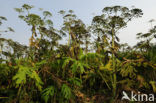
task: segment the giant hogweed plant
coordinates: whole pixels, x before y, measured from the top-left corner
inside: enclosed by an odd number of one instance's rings
[[[137,35],[140,38],[145,38],[143,45],[136,45],[134,48],[124,44],[119,44],[119,38],[117,35],[121,29],[126,27],[128,22],[135,18],[142,17],[142,10],[135,8],[129,9],[129,8],[120,6],[106,7],[103,10],[103,15],[95,16],[93,19],[92,25],[88,28],[83,21],[76,16],[71,9],[67,12],[62,10],[59,12],[63,17],[63,25],[61,26],[61,30],[54,28],[53,23],[51,19],[52,15],[49,11],[43,11],[41,16],[32,12],[33,6],[25,4],[20,8],[14,8],[19,14],[19,18],[24,21],[27,25],[31,27],[31,35],[29,43],[29,46],[25,46],[11,40],[8,40],[4,38],[0,38],[0,81],[0,102],[5,103],[55,103],[98,103],[105,102],[109,103],[116,102],[120,102],[120,93],[124,90],[145,93],[154,92],[156,91],[155,80],[155,70],[156,66],[155,61],[155,46],[150,40],[155,38],[155,26],[146,34],[141,33]],[[68,44],[62,44],[58,42],[66,35],[68,36]],[[0,26],[6,18],[0,16]],[[4,33],[2,29],[0,32]]]

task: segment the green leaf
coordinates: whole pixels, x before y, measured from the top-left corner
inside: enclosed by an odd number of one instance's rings
[[[31,9],[32,8],[33,8],[32,4],[31,6],[27,4],[24,4],[22,7],[27,10]]]
[[[16,86],[19,87],[19,85],[25,84],[26,82],[26,75],[30,73],[30,68],[28,67],[20,66],[18,71],[14,77],[13,76],[13,80],[17,81],[16,82]]]
[[[55,92],[55,90],[54,86],[51,86],[47,88],[42,91],[42,98],[44,99],[45,103],[47,103],[49,99],[49,98],[53,96]]]
[[[148,83],[150,83],[152,87],[154,92],[156,93],[156,82],[155,81],[151,81]]]
[[[51,17],[53,15],[48,11],[44,11],[43,14],[45,17]]]
[[[11,32],[15,32],[14,29],[13,29],[10,27],[8,27],[8,30]]]
[[[19,13],[22,13],[23,12],[22,8],[14,8],[15,11]]]
[[[18,72],[16,74],[13,78],[13,80],[17,81],[16,82],[16,86],[19,87],[19,85],[27,84],[26,83],[27,78],[34,80],[35,82],[36,87],[40,90],[42,89],[42,85],[43,83],[40,78],[38,74],[36,72],[32,67],[24,66],[20,65],[19,68]]]
[[[53,24],[54,23],[50,20],[46,20],[45,23],[52,26]]]
[[[4,20],[7,21],[7,18],[2,16],[0,16],[0,20]]]
[[[36,81],[35,82],[36,88],[37,86],[40,91],[42,88],[43,83],[40,78],[38,74],[34,71],[33,70],[30,76],[29,74],[30,78],[31,78]]]
[[[76,77],[74,78],[69,78],[69,82],[74,85],[81,86],[82,82],[82,80]]]
[[[71,88],[69,87],[65,84],[64,83],[61,89],[61,92],[63,95],[65,99],[70,99],[72,94],[71,92]]]

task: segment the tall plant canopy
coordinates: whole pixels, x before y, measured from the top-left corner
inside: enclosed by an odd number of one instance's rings
[[[62,16],[63,22],[61,29],[54,28],[52,19],[53,15],[50,11],[41,10],[42,14],[41,16],[33,12],[32,13],[34,6],[25,4],[19,8],[15,8],[15,11],[19,13],[19,18],[31,27],[31,35],[28,46],[21,44],[10,39],[3,38],[4,33],[6,36],[8,32],[16,32],[10,27],[4,30],[0,30],[0,103],[124,103],[121,99],[123,90],[128,92],[132,91],[136,93],[156,93],[156,46],[154,41],[156,37],[156,26],[152,26],[148,33],[138,33],[136,36],[139,41],[136,45],[132,47],[127,44],[121,44],[118,35],[122,29],[127,27],[127,23],[135,19],[142,17],[143,13],[141,9],[135,8],[130,8],[119,6],[106,7],[102,10],[102,14],[93,17],[91,25],[87,25],[80,19],[76,15],[73,10],[66,11],[62,10],[58,12]],[[6,17],[0,16],[0,28],[7,19]],[[66,37],[68,39],[64,45],[59,42],[63,41]],[[153,23],[153,20],[149,21]]]

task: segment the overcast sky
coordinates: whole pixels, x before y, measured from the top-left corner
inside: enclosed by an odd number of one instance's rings
[[[134,6],[138,8],[142,9],[144,14],[142,18],[133,20],[129,24],[128,22],[128,27],[124,29],[118,34],[120,38],[121,43],[127,43],[131,45],[133,45],[137,43],[136,37],[136,33],[143,32],[147,32],[150,27],[150,23],[147,22],[151,19],[156,19],[156,0],[0,0],[0,16],[4,16],[9,20],[6,22],[4,22],[4,26],[0,28],[2,29],[6,26],[11,26],[15,31],[15,33],[11,33],[4,36],[10,38],[23,44],[28,44],[31,33],[31,29],[27,26],[25,22],[24,22],[18,18],[18,15],[13,8],[17,8],[22,6],[24,4],[34,5],[36,7],[35,8],[32,13],[38,13],[38,8],[42,8],[45,10],[51,11],[53,15],[52,19],[54,23],[54,26],[58,28],[61,26],[62,22],[61,17],[58,13],[58,11],[63,10],[74,10],[75,14],[87,24],[90,25],[93,16],[101,14],[101,11],[104,7],[118,5],[125,6],[129,7]]]

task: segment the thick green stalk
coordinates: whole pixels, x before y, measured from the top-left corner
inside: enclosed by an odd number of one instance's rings
[[[71,34],[70,36],[71,30],[69,27],[69,37],[68,42],[68,46],[70,46],[70,40],[71,42],[70,38]]]
[[[113,42],[115,42],[114,35],[115,37],[114,27],[112,30],[112,47],[113,51],[112,54],[112,58],[113,72],[113,100],[115,98],[116,94],[116,87],[117,83],[115,82],[117,82],[116,71],[115,62],[116,64],[115,59],[114,51],[115,47],[115,43]]]

